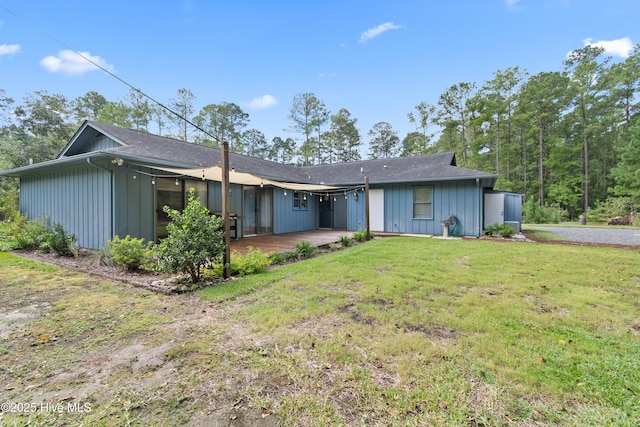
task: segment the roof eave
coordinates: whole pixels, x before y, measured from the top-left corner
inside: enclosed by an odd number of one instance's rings
[[[372,185],[387,184],[410,183],[436,182],[451,181],[476,180],[476,179],[485,180],[489,180],[493,182],[493,186],[498,177],[497,175],[487,175],[485,176],[462,176],[458,177],[454,176],[450,176],[430,178],[402,179],[388,180],[370,180],[368,184]],[[365,183],[364,178],[362,181],[340,182],[341,183],[329,182],[325,182],[326,185],[338,185],[347,186],[362,185]]]
[[[116,151],[97,151],[59,158],[43,162],[2,171],[0,171],[0,176],[15,177],[19,177],[51,167],[66,165],[82,162],[86,162],[88,159],[107,158],[119,158],[137,166],[148,167],[152,168],[156,166],[183,168],[193,168],[197,166],[182,163],[151,159],[145,157],[126,155],[121,154]]]

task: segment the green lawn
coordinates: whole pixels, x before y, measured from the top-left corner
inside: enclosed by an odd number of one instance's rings
[[[256,423],[271,421],[284,425],[585,426],[637,426],[640,421],[640,253],[631,250],[510,242],[406,238],[380,239],[203,290],[195,295],[161,296],[26,261],[0,254],[0,266],[9,273],[0,278],[2,312],[18,309],[25,304],[50,304],[46,314],[30,320],[0,346],[0,385],[13,387],[7,397],[30,400],[54,387],[70,394],[78,385],[68,380],[89,355],[117,353],[135,343],[160,351],[161,363],[149,370],[115,369],[104,376],[105,385],[91,394],[92,413],[40,418],[59,426],[66,422],[87,425],[180,425],[211,413],[208,422],[228,423],[242,409],[268,415],[256,418]],[[163,389],[141,386],[160,372],[167,376]],[[8,414],[6,420],[22,422],[37,419]],[[41,344],[43,331],[59,339]],[[25,334],[37,343],[25,343]],[[30,366],[39,366],[37,378]]]

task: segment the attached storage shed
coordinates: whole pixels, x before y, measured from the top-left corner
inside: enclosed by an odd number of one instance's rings
[[[484,196],[484,228],[494,224],[505,224],[511,227],[518,233],[521,231],[522,215],[522,194],[503,192],[487,191]]]

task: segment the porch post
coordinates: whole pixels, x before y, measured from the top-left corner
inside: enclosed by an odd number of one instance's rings
[[[222,210],[224,245],[224,261],[223,276],[225,279],[230,277],[230,222],[229,205],[230,201],[229,196],[230,189],[229,178],[229,156],[228,152],[229,146],[228,141],[223,140],[221,146],[221,152],[222,162],[221,166],[222,170],[222,180],[221,184],[222,196]]]
[[[366,229],[366,241],[371,240],[370,219],[370,212],[369,189],[369,181],[368,177],[365,177],[365,201]]]

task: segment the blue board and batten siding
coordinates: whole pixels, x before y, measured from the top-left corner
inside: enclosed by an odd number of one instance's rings
[[[75,234],[77,238],[77,244],[82,247],[97,249],[103,247],[112,235],[112,195],[111,174],[108,170],[99,169],[88,165],[67,170],[53,171],[47,174],[28,176],[21,178],[20,197],[20,210],[32,219],[38,218],[47,219],[52,223],[59,223],[69,232]]]
[[[451,181],[420,183],[409,183],[372,186],[371,189],[384,189],[384,232],[408,234],[416,234],[439,235],[443,234],[443,226],[441,222],[447,220],[451,215],[455,215],[461,223],[461,234],[468,236],[481,236],[482,190],[474,179],[473,180]],[[348,229],[352,231],[366,228],[364,193],[360,192],[356,200],[351,193],[348,202]],[[427,218],[414,218],[413,213],[413,191],[415,187],[432,187],[432,216]]]
[[[139,168],[143,173],[133,173],[125,167],[114,167],[114,176],[115,197],[114,202],[114,221],[115,225],[113,234],[123,237],[127,235],[151,241],[155,240],[155,190],[148,168]]]
[[[314,230],[318,228],[318,202],[317,197],[307,197],[307,209],[301,210],[295,210],[293,206],[293,191],[287,190],[285,196],[283,188],[275,188],[273,192],[273,233],[278,234],[303,231]]]

